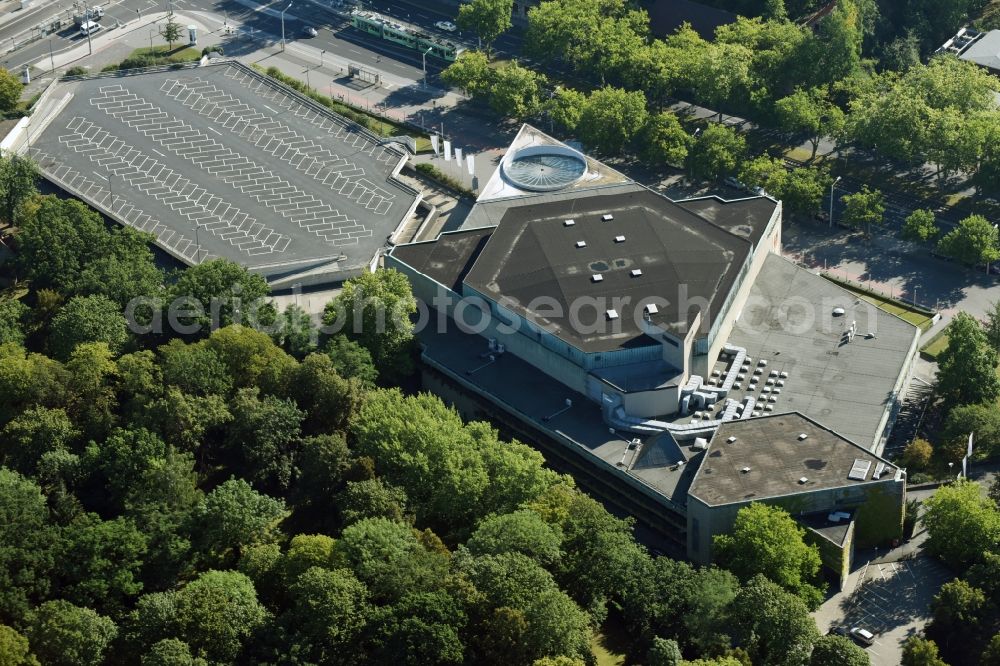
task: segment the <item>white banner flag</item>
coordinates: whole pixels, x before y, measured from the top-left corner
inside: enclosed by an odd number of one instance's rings
[[[470,154],[466,156],[467,169],[470,176],[474,175],[474,154]]]
[[[456,147],[455,152],[455,159],[458,166],[461,167],[462,163],[462,149]]]
[[[967,457],[971,458],[973,450],[973,433],[970,433],[968,440],[967,449]]]
[[[444,140],[444,161],[451,161],[451,144],[450,140]]]
[[[439,138],[436,134],[430,136],[432,146],[435,156],[439,154]]]

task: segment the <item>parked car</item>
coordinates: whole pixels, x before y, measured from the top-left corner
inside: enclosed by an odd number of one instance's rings
[[[850,630],[850,636],[859,644],[866,647],[873,645],[875,641],[875,636],[870,630],[859,627],[855,627]]]
[[[80,31],[81,35],[86,36],[91,35],[99,31],[102,27],[101,25],[95,22],[91,21],[86,21],[80,25]]]
[[[303,36],[309,38],[315,37],[319,34],[316,28],[308,26],[303,29]]]
[[[448,32],[454,32],[457,30],[457,26],[453,22],[449,21],[439,21],[434,24],[438,29]]]

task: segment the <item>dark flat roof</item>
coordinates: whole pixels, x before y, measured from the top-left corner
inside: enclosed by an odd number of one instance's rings
[[[649,15],[651,31],[657,36],[661,37],[673,34],[685,22],[690,23],[692,27],[703,39],[710,40],[714,39],[716,29],[722,25],[733,23],[738,19],[736,15],[724,10],[686,0],[656,0],[651,3],[643,3]]]
[[[745,199],[727,200],[712,196],[677,201],[679,205],[733,234],[747,239],[756,247],[764,233],[777,205],[776,201],[766,197],[754,197]]]
[[[682,309],[680,297],[684,289],[689,303],[709,303],[701,325],[707,330],[726,297],[750,251],[750,243],[705,220],[676,203],[644,189],[619,194],[580,196],[565,200],[509,206],[464,283],[585,352],[609,351],[654,342],[640,330],[642,299],[658,298],[658,325],[682,337],[687,332],[698,310],[693,306]],[[570,317],[571,307],[585,302],[591,303],[578,312],[583,326],[574,326]],[[531,304],[542,296],[549,300],[544,317]],[[614,308],[620,316],[612,321],[606,321],[605,310]],[[602,220],[604,214],[613,214],[613,221]],[[565,226],[566,219],[574,219],[573,226]],[[603,276],[595,283],[594,274]],[[631,273],[639,268],[640,277]]]
[[[397,246],[389,253],[417,270],[456,292],[461,293],[461,283],[472,264],[479,255],[494,229],[486,228],[443,233],[436,240]]]
[[[854,517],[854,510],[839,510],[835,513],[845,513],[850,515],[846,518],[840,518],[834,521],[829,518],[834,512],[826,512],[797,516],[795,520],[803,526],[839,547],[843,547]]]
[[[714,434],[690,490],[691,495],[710,505],[746,502],[823,489],[849,486],[876,481],[873,476],[879,463],[886,464],[880,480],[892,479],[897,468],[877,456],[799,413],[786,413],[723,423]],[[857,460],[870,463],[863,480],[852,480],[848,476]],[[803,441],[798,438],[801,433],[808,435]],[[732,443],[726,441],[731,437],[736,437]]]

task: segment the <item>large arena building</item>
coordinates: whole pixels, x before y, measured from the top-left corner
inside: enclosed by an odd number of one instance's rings
[[[639,517],[692,559],[709,561],[712,536],[729,529],[737,507],[750,501],[772,501],[788,507],[826,547],[838,539],[828,562],[838,573],[849,560],[856,532],[861,543],[876,543],[900,535],[906,474],[879,456],[909,378],[919,332],[917,328],[781,257],[781,203],[765,196],[729,201],[713,197],[673,201],[634,182],[614,170],[526,124],[511,145],[462,227],[432,241],[395,246],[384,263],[407,274],[419,299],[441,315],[421,331],[426,384],[474,416],[488,415],[585,477],[610,502]],[[874,493],[892,498],[874,526],[864,507]]]

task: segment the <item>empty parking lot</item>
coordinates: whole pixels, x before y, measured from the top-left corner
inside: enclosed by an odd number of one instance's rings
[[[120,221],[153,234],[161,247],[189,264],[220,256],[242,263],[278,284],[339,279],[361,271],[412,211],[419,194],[391,177],[405,155],[362,129],[239,64],[226,63],[204,67],[64,82],[52,93],[59,112],[32,141],[30,152],[46,176],[67,190],[113,214]]]

